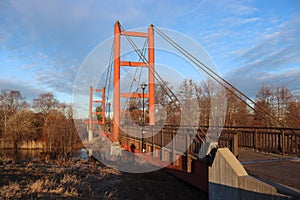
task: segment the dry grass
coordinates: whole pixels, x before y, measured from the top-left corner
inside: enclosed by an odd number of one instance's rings
[[[121,173],[117,170],[105,166],[96,162],[89,162],[80,160],[74,161],[60,159],[59,161],[27,162],[16,164],[12,163],[4,165],[0,163],[0,199],[82,199],[86,200],[91,199],[137,199],[138,196],[141,199],[192,199],[196,197],[199,199],[205,199],[206,195],[190,187],[185,184],[181,184],[172,177],[162,172],[157,172],[142,174],[133,174]]]
[[[0,190],[0,197],[2,197],[6,199],[22,198],[20,197],[22,197],[21,188],[19,184],[15,182],[11,182],[7,185],[3,186]]]
[[[93,191],[93,187],[101,182],[101,179],[105,176],[110,176],[106,173],[113,173],[110,175],[114,175],[117,173],[113,170],[107,170],[107,169],[96,165],[92,165],[84,161],[79,161],[75,162],[63,160],[54,161],[47,163],[37,163],[29,162],[16,165],[14,164],[0,164],[0,199],[16,199],[20,198],[25,199],[40,198],[44,199],[53,198],[80,198],[85,195],[86,199],[93,198],[105,198],[105,189],[96,195]],[[7,178],[10,182],[6,182]]]
[[[42,178],[34,181],[30,181],[27,185],[21,185],[16,182],[11,182],[7,185],[2,186],[0,189],[0,197],[7,199],[12,199],[24,197],[46,196],[50,194],[51,195],[64,197],[78,197],[78,187],[82,187],[85,189],[90,190],[91,189],[81,182],[75,175],[64,175],[64,177],[60,180],[46,178]]]
[[[5,155],[1,155],[0,158],[0,163],[6,165],[4,164],[8,164],[13,163],[13,159],[12,158]]]

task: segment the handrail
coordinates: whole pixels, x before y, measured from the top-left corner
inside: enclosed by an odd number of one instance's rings
[[[272,127],[261,127],[233,126],[224,126],[221,135],[219,139],[219,146],[226,147],[234,150],[236,155],[237,147],[245,147],[252,148],[256,150],[285,154],[287,153],[296,155],[300,153],[300,136],[299,127],[292,130],[286,128]],[[192,138],[193,134],[189,133],[190,127],[180,126],[181,130],[188,130],[183,134],[187,134],[188,138],[193,140],[190,144],[190,152],[197,154],[202,144],[201,140],[198,140],[198,137],[206,137],[201,131],[197,133],[197,137]],[[162,127],[153,125],[147,127],[153,130],[159,130],[156,128],[163,128],[165,137],[163,137],[165,141],[160,141],[162,146],[164,145],[167,140],[170,140],[170,134],[174,134],[174,130],[178,130],[179,126],[167,125]],[[207,126],[202,126],[203,130],[207,131],[209,127]],[[180,141],[184,145],[185,141]],[[182,140],[186,137],[182,136]]]

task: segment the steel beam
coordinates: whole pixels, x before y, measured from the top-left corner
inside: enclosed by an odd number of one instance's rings
[[[155,86],[154,61],[154,29],[153,25],[150,25],[148,29],[148,83],[149,89],[148,87],[149,99],[149,124],[151,125],[155,125]]]
[[[144,38],[148,37],[147,33],[139,32],[125,31],[121,31],[121,35],[124,35],[136,37],[146,37]]]
[[[127,66],[136,67],[147,66],[147,63],[142,62],[138,62],[126,61],[121,61],[120,64],[122,66]]]
[[[119,21],[117,21],[114,26],[114,84],[113,111],[114,111],[113,118],[113,136],[112,138],[113,142],[119,142],[119,135],[120,115],[120,36],[121,34],[120,25]]]
[[[143,96],[143,94],[141,93],[122,93],[120,94],[121,98],[142,98]],[[144,98],[148,98],[149,96],[149,94],[144,94]]]

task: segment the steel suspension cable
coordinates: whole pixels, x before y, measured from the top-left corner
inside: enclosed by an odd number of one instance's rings
[[[112,59],[113,53],[113,44],[111,50],[111,51],[109,59],[108,67],[105,80],[105,86],[104,87],[106,88],[108,83],[107,83],[109,75],[110,67]]]
[[[138,80],[138,85],[140,85],[141,81],[142,71],[143,73],[143,67],[141,67],[141,68]],[[142,54],[145,58],[146,48],[148,44],[148,40],[147,39],[144,48],[143,46],[144,52],[142,50]],[[139,62],[141,62],[141,58],[139,58]],[[136,91],[136,93],[138,89],[137,87]]]
[[[108,68],[105,81],[105,92],[107,92],[106,98],[106,102],[107,102],[108,102],[108,100],[110,93],[111,87],[110,89],[111,83],[112,72],[113,64],[113,48],[114,40],[113,40],[109,61]],[[110,106],[112,104],[108,103],[105,103],[107,104],[105,106],[109,108]],[[104,108],[106,112],[107,109],[105,108]],[[107,114],[110,116],[110,113]],[[108,111],[109,110],[111,109],[108,109]]]
[[[172,100],[172,97],[171,96],[172,95],[175,99],[175,100],[179,102],[178,98],[176,96],[173,92],[166,84],[158,73],[154,70],[156,80],[157,80],[162,87],[163,85],[166,92],[170,92],[172,94],[171,95],[170,95],[168,94],[170,93],[166,93],[171,100]],[[130,37],[127,38],[131,44],[134,48],[137,53],[141,58],[143,62],[147,65],[148,61],[147,59],[140,51]]]
[[[145,55],[146,51],[146,47],[148,43],[147,40],[145,40],[142,51],[142,54]],[[139,75],[137,83],[139,83],[136,85],[139,85],[140,84],[141,76],[143,68],[144,67],[139,68],[141,69]],[[135,79],[138,69],[138,67],[136,67],[135,74],[134,73],[134,77]],[[130,93],[133,85],[133,82],[132,81],[131,86],[129,91]],[[139,63],[141,60],[141,58],[139,58]],[[137,86],[136,90],[136,92],[138,88]]]
[[[125,35],[126,38],[132,46],[136,52],[140,57],[143,63],[144,62],[146,66],[148,64],[148,60],[147,59],[140,51],[136,45],[133,41],[129,36]],[[177,97],[173,92],[166,84],[163,80],[161,76],[154,70],[156,80],[160,83],[160,85],[164,86],[166,90],[164,91],[168,92],[172,93],[171,94],[175,99],[175,100],[179,102],[178,98]],[[125,30],[121,25],[121,27],[123,31]],[[172,97],[170,96],[169,97],[172,101]],[[151,68],[150,70],[152,70]],[[167,94],[168,96],[168,93]]]
[[[144,55],[146,53],[147,39],[144,43],[142,51],[142,55]],[[137,87],[135,91],[135,93],[138,89],[138,85],[139,87],[142,71],[143,67],[142,69],[142,66],[140,71],[139,78],[138,80],[140,81],[137,81]],[[130,99],[131,98],[128,98],[124,106],[124,110],[126,108],[129,103]],[[131,93],[133,84],[133,81],[132,81],[129,89],[129,93]],[[136,81],[137,70],[138,72],[138,66],[135,71],[134,78]],[[141,61],[141,58],[139,58],[139,61]]]
[[[160,75],[155,70],[150,72],[156,73],[155,74],[155,79],[159,82],[160,86],[161,86],[165,87],[161,89],[164,89],[166,93],[169,98],[174,104],[177,109],[180,109],[180,102],[176,95],[175,94],[167,85]],[[125,35],[126,38],[132,46],[136,52],[140,57],[145,64],[146,65],[148,65],[148,60],[140,51],[136,45],[133,41],[129,36]],[[201,142],[205,142],[204,141],[197,133],[196,136]],[[199,129],[205,136],[206,132],[201,128],[203,127],[199,127]],[[191,126],[190,128],[195,132],[196,132],[196,128]],[[124,29],[121,25],[121,29],[124,30]],[[184,116],[182,117],[186,118],[188,117]],[[147,68],[151,70],[153,69]],[[175,103],[177,102],[178,104]]]
[[[168,36],[157,28],[155,27],[154,26],[154,30],[162,37],[168,42],[176,49],[180,52],[196,65],[203,71],[220,84],[224,86],[227,90],[244,103],[254,111],[258,113],[257,110],[241,97],[234,92],[235,91],[245,98],[260,109],[266,114],[272,118],[277,124],[275,125],[279,125],[278,120],[263,108],[255,103],[252,99],[247,96],[230,83],[223,78],[214,71],[208,67],[202,62],[200,61],[184,49]],[[271,122],[269,123],[273,124],[273,121],[272,121],[268,118],[262,115],[262,116],[265,120]]]

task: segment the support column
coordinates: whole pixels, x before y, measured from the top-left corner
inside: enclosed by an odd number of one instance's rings
[[[155,88],[154,53],[154,26],[150,25],[148,29],[148,33],[137,32],[127,31],[121,31],[120,23],[117,21],[114,26],[114,86],[113,117],[113,142],[119,142],[120,134],[120,111],[121,113],[120,106],[120,97],[125,97],[128,95],[125,93],[120,94],[120,67],[125,66],[144,67],[145,63],[141,62],[137,62],[123,61],[120,60],[120,49],[121,35],[124,35],[136,37],[148,37],[148,61],[147,65],[148,69],[148,94],[144,94],[149,98],[149,125],[155,125]],[[136,98],[141,98],[138,94]]]
[[[154,64],[154,28],[152,24],[151,24],[148,29],[148,72],[148,81],[149,89],[148,87],[149,99],[149,125],[155,125],[155,78],[154,69],[155,71]]]
[[[92,141],[93,137],[92,128],[92,115],[93,109],[92,111],[93,92],[92,86],[90,86],[90,97],[89,101],[90,99],[89,104],[89,117],[88,132],[88,141]]]
[[[102,112],[102,124],[105,124],[105,120],[106,122],[105,117],[105,87],[103,87],[102,92],[102,109],[101,114]]]
[[[119,135],[120,115],[120,33],[121,33],[120,29],[120,25],[119,21],[117,21],[114,26],[114,90],[113,113],[114,111],[113,118],[113,142],[119,142]]]

